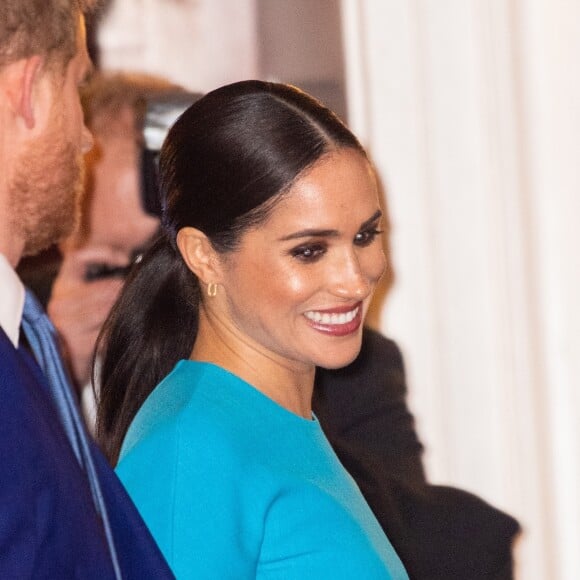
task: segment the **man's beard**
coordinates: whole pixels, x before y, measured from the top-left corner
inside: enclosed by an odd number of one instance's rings
[[[24,256],[36,254],[69,235],[73,230],[77,222],[79,210],[79,200],[83,187],[83,175],[84,165],[82,156],[70,141],[63,142],[63,132],[62,113],[55,111],[53,127],[32,143],[20,157],[10,185],[13,222],[13,231],[21,233],[25,243],[23,252]]]

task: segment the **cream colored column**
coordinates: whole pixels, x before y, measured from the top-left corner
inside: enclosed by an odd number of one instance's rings
[[[549,458],[550,488],[552,500],[552,534],[558,549],[556,561],[558,578],[575,579],[580,573],[580,395],[580,259],[577,254],[580,244],[580,87],[580,3],[569,0],[520,0],[518,7],[518,21],[521,27],[521,53],[526,127],[528,185],[531,198],[531,227],[533,234],[534,262],[538,283],[538,318],[540,325],[539,345],[541,349],[546,391],[546,412],[550,429],[544,441]]]
[[[580,86],[578,72],[580,5],[575,2],[496,0],[343,0],[343,10],[351,124],[370,148],[387,191],[396,284],[382,311],[382,329],[402,344],[408,368],[413,404],[427,449],[427,463],[432,479],[467,488],[520,518],[525,530],[518,552],[518,576],[524,580],[572,579],[580,568],[577,546],[580,542],[579,523],[580,401],[578,396],[580,321],[576,302],[580,294],[577,251],[580,246],[579,201]]]

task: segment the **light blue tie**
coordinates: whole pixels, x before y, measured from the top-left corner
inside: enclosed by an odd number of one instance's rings
[[[50,394],[57,410],[63,427],[79,463],[87,477],[96,510],[102,520],[115,574],[118,579],[122,578],[105,503],[91,453],[90,442],[72,390],[72,386],[60,355],[56,330],[32,293],[27,288],[25,300],[22,326],[31,349],[48,382]]]

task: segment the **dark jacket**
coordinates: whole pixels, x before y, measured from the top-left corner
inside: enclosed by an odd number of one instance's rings
[[[520,529],[516,520],[469,493],[455,488],[431,485],[427,482],[421,460],[423,449],[415,431],[414,420],[406,405],[407,390],[402,356],[395,343],[372,330],[365,329],[361,354],[350,366],[339,370],[317,370],[313,405],[314,411],[341,461],[354,478],[403,562],[411,578],[418,580],[476,580],[481,579],[506,580],[512,578],[512,542]]]

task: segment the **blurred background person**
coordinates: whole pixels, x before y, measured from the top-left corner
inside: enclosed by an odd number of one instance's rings
[[[119,75],[104,77],[97,75],[82,93],[86,121],[94,136],[95,145],[87,157],[87,178],[80,226],[61,248],[63,260],[53,285],[48,303],[48,312],[60,332],[68,352],[74,377],[79,385],[88,383],[96,336],[121,286],[126,270],[144,248],[158,228],[158,218],[145,212],[140,195],[141,182],[140,161],[143,144],[142,122],[148,100],[176,90],[174,86],[157,78],[135,75]]]

